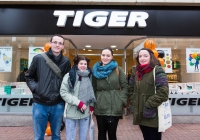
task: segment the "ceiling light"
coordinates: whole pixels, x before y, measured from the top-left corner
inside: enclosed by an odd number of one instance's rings
[[[18,42],[17,47],[20,48],[21,48],[21,44],[22,43]]]
[[[115,45],[111,45],[111,48],[116,48],[116,46]]]
[[[178,48],[178,44],[176,39],[174,46],[174,49],[177,49]]]
[[[10,44],[8,40],[6,43],[6,46],[10,46]]]
[[[89,49],[88,51],[93,51]]]
[[[179,48],[178,47],[175,43],[174,48],[175,49]]]
[[[161,48],[161,46],[159,42],[158,43],[157,48]]]
[[[85,50],[84,48],[83,50]]]
[[[192,42],[190,45],[190,48],[194,48],[194,44]]]
[[[87,45],[84,47],[89,48],[91,47],[91,45]]]
[[[12,42],[16,41],[16,37],[12,37]]]
[[[28,37],[28,42],[31,42],[29,43],[34,42],[35,42],[35,37]]]
[[[34,43],[30,42],[30,46],[33,46],[33,44]]]

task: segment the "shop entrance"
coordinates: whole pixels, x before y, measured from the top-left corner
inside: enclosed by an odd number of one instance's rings
[[[76,54],[81,55],[90,58],[90,67],[92,67],[96,62],[100,61],[100,57],[102,49],[106,48],[110,48],[113,50],[114,58],[118,63],[119,66],[123,68],[125,73],[128,74],[133,65],[135,65],[133,59],[135,54],[134,53],[133,49],[143,42],[148,37],[144,36],[105,36],[101,35],[103,36],[69,36],[73,38],[73,44],[74,44],[72,48],[70,47],[69,52],[69,57],[73,65],[73,59]],[[72,46],[72,44],[68,45]]]

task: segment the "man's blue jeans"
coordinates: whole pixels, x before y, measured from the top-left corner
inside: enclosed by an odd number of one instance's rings
[[[60,131],[61,125],[63,118],[64,106],[64,102],[63,102],[52,106],[50,106],[44,105],[36,103],[33,103],[33,107],[32,114],[34,129],[34,140],[44,140],[45,130],[46,132],[47,123],[49,120],[52,134],[52,140],[60,140]]]

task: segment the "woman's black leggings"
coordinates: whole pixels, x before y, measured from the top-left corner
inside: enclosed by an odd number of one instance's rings
[[[142,132],[144,139],[145,140],[161,140],[162,138],[162,133],[160,132],[158,132],[158,128],[156,128],[145,126],[140,125],[140,128]]]
[[[108,132],[108,139],[111,140],[117,140],[116,134],[118,122],[120,121],[118,120],[120,119],[114,118],[114,120],[110,123],[106,117],[107,116],[96,116],[98,128],[98,140],[107,140],[106,136],[107,130]]]

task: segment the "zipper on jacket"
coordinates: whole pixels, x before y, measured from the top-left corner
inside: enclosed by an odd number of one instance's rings
[[[140,95],[139,93],[138,96],[138,118],[140,118],[140,112],[139,107],[140,109],[139,103],[140,99],[139,101]],[[139,87],[140,85],[140,81],[138,81],[138,94],[140,91]]]
[[[109,87],[109,93],[111,89],[110,88],[110,84],[109,77],[107,77],[107,79]],[[112,114],[112,100],[111,100],[111,108],[110,117]],[[111,99],[112,99],[112,96],[110,93],[111,97]]]
[[[110,93],[110,91],[110,86],[109,75],[106,79],[107,83],[108,81],[108,87]],[[110,116],[112,115],[112,101],[111,99],[111,104],[110,109],[111,109]],[[112,95],[110,94],[111,98],[112,100]]]

